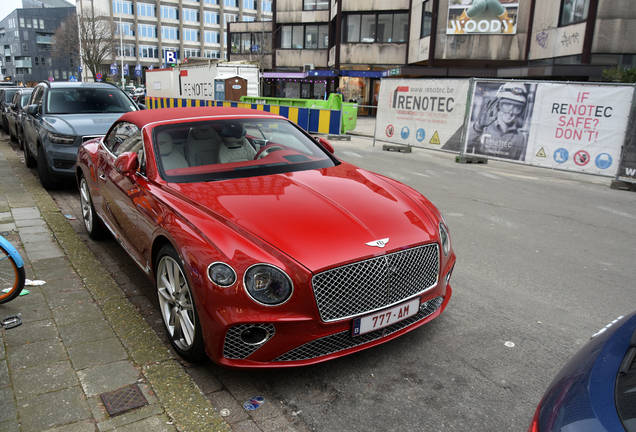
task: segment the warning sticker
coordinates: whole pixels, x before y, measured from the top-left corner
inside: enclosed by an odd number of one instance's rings
[[[541,147],[537,153],[536,152],[536,157],[541,158],[547,158],[547,153],[544,147]]]
[[[588,152],[583,150],[579,150],[581,151],[576,152],[574,156],[574,162],[579,166],[585,166],[591,160],[590,156]]]
[[[438,131],[436,130],[433,135],[429,143],[432,144],[440,145],[440,137],[439,139]]]

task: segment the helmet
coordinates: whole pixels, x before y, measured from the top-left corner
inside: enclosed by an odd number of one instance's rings
[[[520,83],[510,82],[502,85],[499,89],[496,94],[496,98],[501,99],[507,99],[524,104],[526,103],[527,99],[527,89],[525,85]]]

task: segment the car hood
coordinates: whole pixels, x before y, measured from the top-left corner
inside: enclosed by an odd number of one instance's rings
[[[88,114],[75,114],[53,115],[47,115],[43,117],[43,121],[48,125],[50,129],[56,133],[81,136],[90,135],[105,135],[111,126],[123,113],[107,113],[103,114],[92,113]]]
[[[336,167],[265,176],[195,184],[169,184],[173,188],[190,199],[193,204],[216,218],[221,218],[274,246],[312,271],[317,271],[339,264],[430,241],[438,236],[437,223],[396,187],[380,176],[344,163]],[[385,247],[366,245],[377,240],[387,241]],[[206,227],[197,227],[205,232]]]

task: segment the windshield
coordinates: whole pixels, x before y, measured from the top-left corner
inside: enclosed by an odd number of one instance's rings
[[[67,114],[90,113],[122,113],[132,111],[136,109],[128,98],[120,91],[120,90],[114,88],[80,88],[58,89],[51,89],[48,93],[46,101],[46,112],[49,114]]]
[[[335,166],[338,162],[319,146],[294,123],[281,119],[251,119],[215,120],[174,124],[156,127],[153,131],[153,141],[158,164],[164,179],[171,182],[201,182],[225,179],[258,176],[329,167]]]

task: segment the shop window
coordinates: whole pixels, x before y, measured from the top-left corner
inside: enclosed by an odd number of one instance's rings
[[[346,22],[345,31],[343,35],[343,43],[402,43],[406,42],[408,31],[408,13],[400,13],[388,14],[353,14],[346,16]]]

